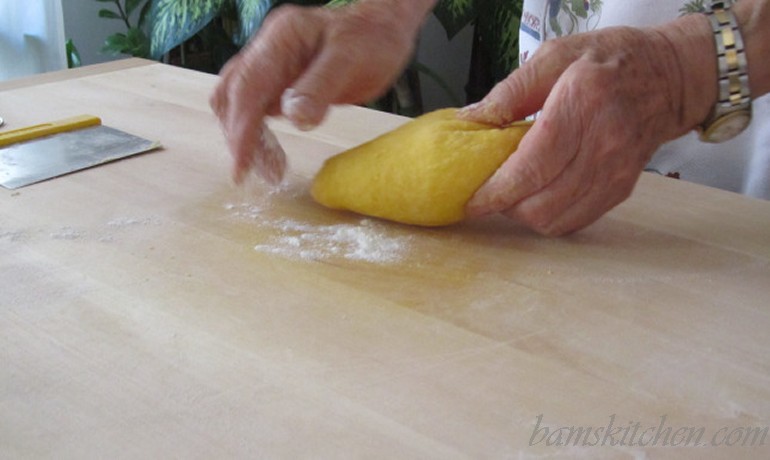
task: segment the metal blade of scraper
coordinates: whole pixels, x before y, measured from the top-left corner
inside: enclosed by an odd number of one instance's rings
[[[9,189],[14,189],[120,159],[146,152],[160,147],[160,143],[144,139],[107,126],[99,125],[91,127],[52,135],[23,142],[0,147],[0,185]]]

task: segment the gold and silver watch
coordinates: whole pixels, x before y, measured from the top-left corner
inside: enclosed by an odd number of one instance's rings
[[[729,0],[723,1],[712,1],[710,10],[706,12],[714,33],[717,55],[718,77],[718,100],[708,117],[699,127],[700,139],[706,142],[717,143],[726,141],[736,136],[748,126],[751,120],[751,100],[748,77],[747,62],[743,40],[734,14],[730,9],[733,2]]]

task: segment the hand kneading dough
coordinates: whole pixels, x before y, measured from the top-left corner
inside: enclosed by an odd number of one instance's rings
[[[519,122],[505,129],[456,119],[456,109],[442,109],[419,117],[373,140],[328,159],[316,177],[311,192],[314,199],[324,206],[405,223],[426,226],[446,225],[460,221],[465,217],[464,207],[478,189],[516,149],[520,140],[532,124],[528,122]]]

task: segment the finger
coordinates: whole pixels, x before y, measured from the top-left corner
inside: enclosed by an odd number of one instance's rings
[[[369,18],[352,9],[345,17],[345,26],[339,30],[334,30],[326,37],[328,41],[301,76],[291,86],[284,94],[281,103],[282,113],[300,129],[308,129],[317,125],[322,121],[330,105],[345,103],[364,103],[378,96],[390,86],[407,63],[411,42],[404,41],[402,37],[393,38],[393,28],[384,29],[370,22]],[[367,30],[370,35],[378,37],[377,57],[373,58],[371,49],[356,42],[357,37],[367,34]]]
[[[577,203],[590,193],[594,181],[590,174],[594,171],[582,165],[576,160],[566,167],[561,174],[548,185],[534,194],[522,199],[509,208],[502,211],[503,214],[542,234],[549,235],[554,229],[554,224]]]
[[[589,164],[591,156],[583,155],[574,158],[555,179],[546,186],[532,195],[524,198],[502,212],[505,215],[544,235],[557,235],[563,233],[562,222],[563,216],[570,214],[573,209],[590,195],[594,189],[601,188],[607,193],[611,192],[596,184],[602,180],[596,178],[597,170]]]
[[[324,119],[330,104],[329,98],[320,96],[315,92],[302,92],[304,89],[288,88],[281,97],[280,108],[281,113],[299,129],[305,131],[309,130],[319,125]],[[314,82],[303,85],[316,84]]]
[[[480,102],[467,106],[459,111],[458,116],[463,119],[502,126],[524,118],[538,111],[543,105],[551,90],[561,75],[577,57],[576,51],[561,45],[559,40],[544,43],[533,58],[524,65],[513,72],[504,80],[497,84]]]
[[[545,201],[535,205],[529,210],[525,209],[529,204],[522,202],[518,209],[513,209],[505,214],[526,225],[541,234],[548,236],[562,236],[578,231],[592,224],[609,211],[629,197],[638,179],[639,173],[635,178],[615,185],[600,182],[595,184],[577,200],[557,214],[547,223],[542,222],[535,224],[530,218],[538,212],[533,208],[536,206],[549,206]]]
[[[250,169],[256,165],[279,165],[281,161],[262,159],[262,157],[281,155],[275,148],[271,148],[265,142],[263,121],[267,104],[265,96],[258,94],[254,87],[242,72],[246,72],[241,65],[231,79],[235,80],[226,87],[227,92],[223,118],[223,127],[229,148],[234,158],[234,168],[233,175],[236,183],[240,183]],[[276,175],[282,174],[280,171],[259,168],[256,172],[267,180],[272,181]]]
[[[221,83],[229,80],[229,76],[232,72],[234,68],[240,60],[241,55],[236,55],[227,62],[220,72],[220,83],[215,88],[210,97],[209,102],[210,106],[217,117],[224,122],[223,118],[227,113],[227,86]]]
[[[285,156],[279,144],[270,142],[263,124],[265,117],[276,104],[284,90],[296,77],[308,63],[315,48],[315,39],[321,35],[316,21],[307,21],[308,25],[300,34],[297,29],[299,9],[293,7],[282,7],[272,13],[258,36],[232,64],[223,71],[223,80],[214,97],[214,105],[222,122],[229,147],[234,158],[234,179],[239,183],[251,167],[257,166],[257,172],[271,183],[282,178]],[[303,15],[316,14],[313,9],[302,9]]]
[[[264,124],[256,129],[256,134],[259,144],[252,156],[239,160],[247,162],[239,164],[236,162],[234,173],[235,183],[241,183],[245,177],[246,173],[251,170],[255,170],[268,184],[277,185],[280,183],[284,176],[286,168],[286,156],[284,151],[277,139],[270,129]]]
[[[480,187],[466,205],[466,212],[470,217],[500,212],[511,207],[521,200],[543,189],[556,179],[577,155],[581,136],[579,127],[570,126],[569,118],[565,118],[558,113],[552,115],[547,104],[543,114],[522,139],[517,149],[501,166],[486,183]],[[555,91],[554,100],[560,100]],[[569,111],[571,107],[565,106],[563,110]],[[576,142],[567,142],[573,138]]]
[[[655,147],[639,146],[627,152],[622,146],[627,145],[622,138],[615,138],[602,146],[594,140],[588,139],[582,153],[567,165],[561,174],[546,187],[534,194],[521,200],[503,213],[544,235],[558,236],[578,230],[590,224],[629,196],[639,178],[645,162],[636,160],[645,156],[635,154]]]
[[[585,75],[591,71],[591,62],[586,59],[577,59],[563,72],[547,97],[540,116],[523,138],[517,149],[474,195],[465,207],[469,217],[504,211],[524,198],[534,194],[547,186],[559,176],[587,145],[595,146],[600,145],[595,138],[585,139],[586,133],[591,133],[591,126],[599,126],[595,121],[601,100],[598,94],[586,94],[583,87]],[[587,151],[583,153],[588,158],[595,157],[597,152]]]

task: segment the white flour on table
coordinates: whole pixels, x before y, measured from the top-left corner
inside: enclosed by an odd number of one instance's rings
[[[268,211],[269,206],[243,203],[239,204],[226,204],[225,209],[231,211],[233,216],[240,219],[251,220],[270,230],[273,235],[268,236],[266,240],[255,245],[254,249],[259,252],[278,255],[285,258],[299,260],[321,261],[336,258],[343,258],[348,260],[387,264],[401,261],[408,252],[410,237],[389,235],[387,224],[381,223],[371,219],[363,218],[354,223],[344,223],[329,225],[308,223],[286,218],[271,217]]]
[[[85,232],[74,228],[69,226],[64,226],[59,229],[55,231],[50,233],[50,237],[54,239],[63,240],[77,240],[82,238],[86,236]]]

